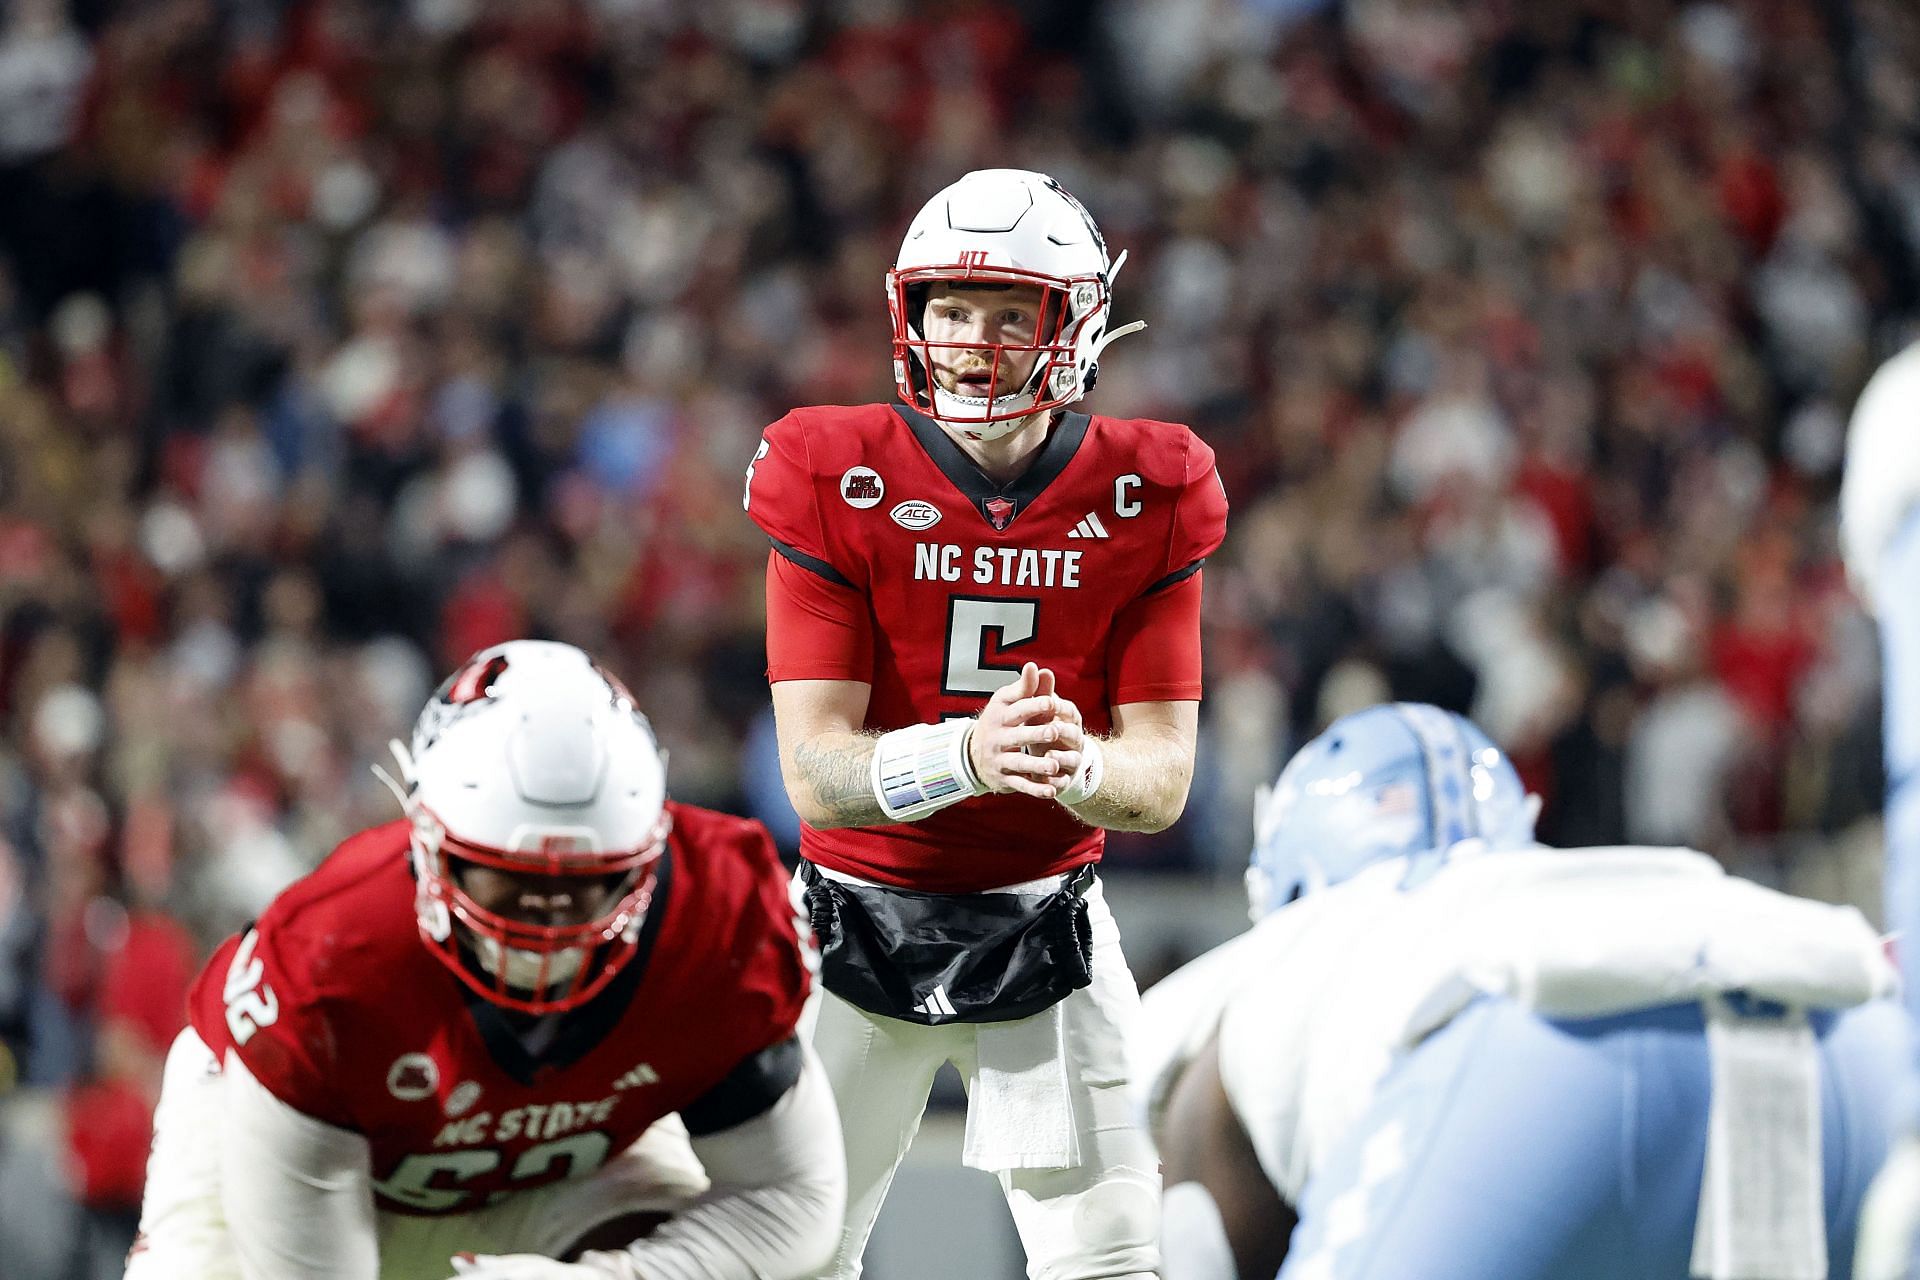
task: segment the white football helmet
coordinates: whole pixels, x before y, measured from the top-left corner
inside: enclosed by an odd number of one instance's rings
[[[537,1015],[574,1008],[593,998],[633,958],[671,826],[662,753],[626,687],[576,647],[547,641],[515,641],[478,652],[442,684],[415,721],[410,750],[393,744],[408,786],[398,789],[413,825],[411,857],[416,878],[416,916],[423,941],[468,987],[495,1004]],[[528,924],[487,909],[466,892],[459,876],[462,862],[519,874],[591,877],[613,882],[606,908],[590,920],[558,926]]]
[[[1101,351],[1115,339],[1145,326],[1141,321],[1107,332],[1112,283],[1127,255],[1110,264],[1104,239],[1084,207],[1049,176],[1025,170],[997,169],[970,172],[932,198],[912,221],[886,286],[893,331],[893,362],[898,394],[911,406],[979,440],[1005,436],[1031,415],[1072,404],[1092,389]],[[933,284],[954,282],[1041,286],[1043,302],[1032,346],[928,342],[922,318]],[[967,396],[942,390],[932,376],[934,349],[960,348],[990,351],[994,362],[986,396]],[[1001,368],[1009,354],[1037,353],[1032,372],[1020,386],[1002,385]]]
[[[1870,379],[1861,394],[1850,421],[1839,504],[1841,550],[1853,584],[1870,608],[1877,607],[1879,562],[1911,514],[1920,508],[1920,343],[1915,343],[1887,360]]]

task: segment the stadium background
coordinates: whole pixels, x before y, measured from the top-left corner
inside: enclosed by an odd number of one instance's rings
[[[1875,642],[1836,563],[1833,510],[1846,411],[1871,365],[1907,338],[1920,294],[1920,20],[1904,0],[1056,0],[913,5],[894,0],[8,0],[0,42],[0,1265],[8,1280],[114,1275],[139,1191],[146,1119],[183,987],[204,950],[352,829],[391,815],[367,768],[451,663],[484,643],[536,633],[592,648],[627,676],[669,748],[678,797],[762,815],[792,840],[772,752],[760,647],[763,541],[738,509],[742,471],[761,426],[792,405],[890,396],[881,277],[918,203],[965,169],[1015,164],[1056,174],[1131,255],[1115,314],[1152,323],[1110,354],[1092,409],[1189,421],[1215,446],[1234,511],[1227,545],[1207,569],[1208,699],[1193,803],[1173,833],[1111,844],[1130,953],[1145,978],[1231,927],[1254,785],[1332,714],[1392,694],[1474,713],[1543,796],[1549,841],[1693,843],[1748,875],[1877,910],[1879,775]]]

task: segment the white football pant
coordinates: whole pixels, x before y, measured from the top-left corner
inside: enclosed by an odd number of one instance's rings
[[[1137,988],[1121,949],[1117,928],[1097,880],[1086,893],[1093,941],[1093,981],[1062,1001],[1072,1107],[1082,1163],[1071,1169],[1011,1169],[997,1174],[1025,1251],[1031,1280],[1151,1280],[1158,1267],[1159,1180],[1157,1155],[1133,1119],[1126,1086],[1125,1032],[1140,1007]],[[802,1021],[835,1089],[845,1137],[848,1172],[847,1222],[823,1280],[858,1280],[865,1246],[897,1169],[915,1138],[937,1070],[952,1061],[972,1094],[978,1075],[975,1024],[923,1025],[870,1014],[818,988]]]

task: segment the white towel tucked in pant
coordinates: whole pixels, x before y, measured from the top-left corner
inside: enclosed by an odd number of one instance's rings
[[[1076,1168],[1082,1160],[1073,1112],[1063,1006],[1058,1004],[1042,1012],[1014,1022],[979,1024],[976,1041],[978,1071],[968,1106],[963,1164],[990,1172],[1026,1168]]]

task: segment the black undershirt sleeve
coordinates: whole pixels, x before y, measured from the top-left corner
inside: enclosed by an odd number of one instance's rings
[[[680,1112],[690,1136],[700,1137],[726,1130],[759,1116],[772,1107],[798,1080],[803,1059],[797,1037],[790,1037],[742,1060],[723,1080]]]

